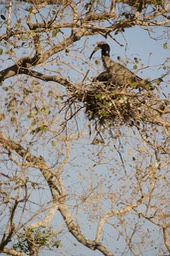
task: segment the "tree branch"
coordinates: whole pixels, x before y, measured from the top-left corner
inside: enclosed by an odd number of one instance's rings
[[[27,254],[21,253],[12,249],[6,248],[5,248],[0,252],[7,254],[7,255],[18,256],[29,256]]]
[[[56,76],[52,76],[46,75],[36,71],[28,69],[29,68],[22,68],[17,65],[14,65],[0,72],[0,82],[1,82],[8,78],[12,77],[16,75],[23,74],[36,78],[37,78],[43,81],[47,82],[52,81],[63,85],[67,87],[66,88],[70,89],[74,87],[73,84],[72,84],[67,80]]]
[[[169,252],[170,252],[170,240],[168,228],[170,227],[165,227],[164,226],[163,231],[164,242]]]
[[[23,158],[30,163],[31,163],[34,168],[38,168],[41,172],[48,184],[51,191],[52,197],[54,202],[58,205],[58,209],[65,221],[65,223],[68,229],[73,236],[81,243],[87,247],[93,250],[98,250],[104,254],[102,255],[108,256],[112,256],[112,254],[105,246],[100,243],[96,242],[98,241],[93,241],[85,237],[80,230],[80,229],[79,225],[74,222],[73,218],[68,209],[65,203],[64,204],[65,196],[60,191],[59,187],[56,181],[56,175],[52,174],[53,172],[46,164],[44,160],[40,157],[37,157],[32,154],[25,149],[19,144],[11,140],[6,137],[0,132],[0,146],[4,147],[8,152],[14,151]]]

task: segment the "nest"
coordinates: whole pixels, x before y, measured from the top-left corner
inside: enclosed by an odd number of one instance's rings
[[[160,103],[155,105],[159,105],[155,108],[154,91],[146,90],[142,88],[141,89],[137,89],[129,87],[122,87],[124,88],[116,87],[112,84],[108,84],[101,82],[93,82],[88,84],[83,84],[76,86],[73,95],[84,105],[86,114],[89,120],[94,120],[98,124],[106,126],[111,126],[127,124],[128,125],[137,125],[141,122],[152,122],[152,118],[161,111],[160,109]],[[154,115],[153,114],[154,111],[156,111]]]

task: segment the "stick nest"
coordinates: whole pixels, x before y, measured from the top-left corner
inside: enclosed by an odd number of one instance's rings
[[[155,92],[143,89],[136,89],[128,87],[122,88],[116,88],[112,85],[105,84],[102,82],[93,82],[89,84],[84,84],[78,85],[74,88],[73,97],[74,97],[84,104],[86,114],[89,120],[95,120],[95,122],[105,126],[121,125],[125,124],[130,125],[137,125],[141,122],[148,122],[153,123],[163,114],[165,109],[168,104],[166,100],[163,100],[156,96]]]

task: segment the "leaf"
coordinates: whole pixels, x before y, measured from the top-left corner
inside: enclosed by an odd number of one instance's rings
[[[53,16],[56,15],[56,11],[52,10],[52,14]]]
[[[8,87],[5,86],[1,88],[5,91],[8,91]]]
[[[17,22],[19,24],[21,24],[21,19],[18,19]]]
[[[55,141],[51,141],[51,144],[53,147],[56,146],[56,142]]]
[[[0,50],[0,56],[3,52],[3,49],[1,47]]]
[[[12,123],[15,122],[16,122],[16,118],[15,117],[11,117],[11,119],[10,119]]]
[[[29,118],[33,117],[32,116],[32,114],[30,113],[26,116]]]
[[[138,65],[139,61],[137,57],[136,56],[134,59],[135,63],[137,63]]]
[[[163,49],[168,49],[167,43],[164,43],[163,45]]]
[[[59,33],[59,29],[56,29],[52,31],[52,37],[57,37],[55,36]]]

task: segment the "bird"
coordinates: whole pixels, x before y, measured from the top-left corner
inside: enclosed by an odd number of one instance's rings
[[[91,54],[89,58],[90,59],[91,59],[95,52],[99,50],[101,50],[101,56],[104,68],[104,72],[100,73],[93,81],[98,81],[109,82],[118,88],[121,87],[130,87],[135,89],[139,88],[140,89],[142,88],[146,90],[150,90],[153,89],[153,88],[150,82],[141,78],[135,74],[126,67],[121,64],[114,61],[110,58],[110,48],[109,44],[103,41],[102,41],[97,44],[97,45]]]

